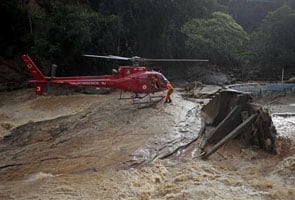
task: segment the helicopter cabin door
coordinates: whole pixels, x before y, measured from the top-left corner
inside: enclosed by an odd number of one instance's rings
[[[150,84],[148,75],[144,74],[145,75],[141,75],[137,80],[138,82],[137,86],[138,84],[138,88],[137,88],[140,94],[141,93],[150,93]]]

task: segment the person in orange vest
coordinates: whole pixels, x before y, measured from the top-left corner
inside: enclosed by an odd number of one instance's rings
[[[174,89],[171,83],[169,81],[166,85],[167,91],[168,89],[167,94],[165,99],[165,103],[171,103],[172,102],[171,97],[170,97],[174,90]]]
[[[154,92],[158,91],[159,87],[159,85],[158,80],[156,76],[153,76],[149,79],[151,80],[151,84],[152,92]]]

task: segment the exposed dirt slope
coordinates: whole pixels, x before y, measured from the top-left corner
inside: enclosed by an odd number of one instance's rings
[[[119,101],[117,93],[105,96],[101,95],[46,96],[32,98],[30,94],[22,96],[23,92],[29,93],[32,91],[23,91],[16,95],[14,100],[8,97],[3,102],[3,110],[6,117],[6,123],[12,124],[11,126],[19,126],[11,131],[0,143],[2,150],[6,152],[0,155],[1,159],[0,163],[2,179],[12,180],[20,178],[26,173],[30,174],[42,171],[47,171],[53,174],[72,173],[89,169],[101,170],[111,166],[118,167],[127,161],[131,161],[125,165],[135,165],[151,161],[158,157],[164,157],[172,153],[177,149],[196,138],[200,125],[194,114],[197,106],[189,102],[182,104],[166,104],[160,103],[154,106],[144,107],[140,105],[131,105],[131,101]],[[176,94],[174,99],[177,103],[181,98]],[[136,152],[139,147],[143,148]],[[57,167],[60,165],[65,167]],[[18,105],[15,104],[20,101]]]

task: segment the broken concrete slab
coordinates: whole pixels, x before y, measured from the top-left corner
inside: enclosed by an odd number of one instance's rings
[[[276,131],[274,128],[269,111],[259,106],[252,104],[252,99],[251,95],[230,90],[223,90],[217,94],[209,103],[202,108],[202,114],[204,121],[204,125],[205,127],[201,139],[200,149],[203,153],[203,158],[206,158],[216,151],[224,144],[230,140],[238,136],[242,137],[245,143],[257,146],[271,153],[276,153],[275,148]],[[214,145],[211,149],[208,147]]]

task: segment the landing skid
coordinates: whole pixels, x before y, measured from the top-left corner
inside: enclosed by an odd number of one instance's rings
[[[132,102],[132,104],[150,105],[155,104],[163,100],[165,96],[161,95],[154,96],[150,95],[147,95],[147,99],[141,98],[134,98]]]
[[[150,105],[155,104],[163,100],[165,96],[164,94],[160,95],[145,94],[143,95],[135,94],[130,97],[122,97],[122,92],[121,92],[119,100],[123,100],[130,99],[132,100],[132,104],[133,104]]]

